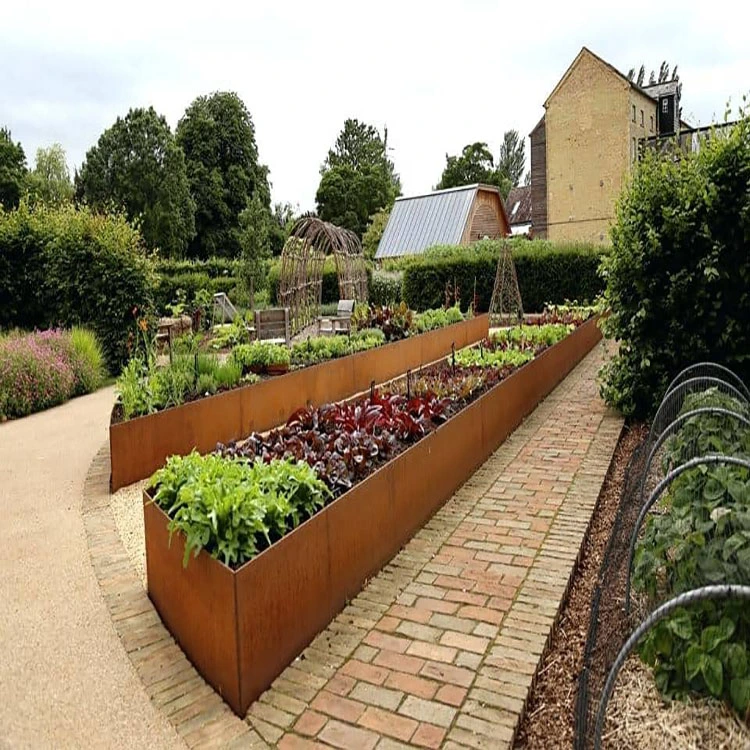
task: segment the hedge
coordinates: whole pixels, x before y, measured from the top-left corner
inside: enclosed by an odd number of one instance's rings
[[[212,293],[223,292],[236,298],[235,290],[238,285],[238,261],[224,258],[210,258],[203,261],[177,260],[159,260],[156,264],[156,270],[159,277],[155,293],[155,302],[158,312],[165,312],[167,305],[176,301],[178,289],[185,291],[187,303],[192,303],[197,292],[206,288]]]
[[[421,311],[442,306],[445,302],[446,288],[458,290],[461,308],[465,310],[471,302],[476,289],[478,311],[487,311],[490,305],[502,241],[483,241],[471,246],[439,246],[411,259],[405,259],[403,263],[403,300],[413,309]],[[564,303],[567,299],[590,303],[603,291],[604,283],[598,270],[603,256],[608,250],[599,246],[587,245],[558,245],[544,241],[511,241],[524,310],[528,312],[541,311],[547,303]]]
[[[155,278],[152,264],[145,255],[140,234],[120,215],[105,216],[94,214],[90,209],[67,206],[59,208],[39,207],[31,209],[23,202],[17,211],[0,212],[0,327],[40,328],[82,325],[92,328],[103,347],[108,367],[115,373],[128,357],[128,348],[137,334],[136,319],[152,313]]]

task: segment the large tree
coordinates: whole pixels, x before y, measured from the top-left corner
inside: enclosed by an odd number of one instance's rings
[[[164,117],[150,107],[132,109],[101,135],[96,146],[89,150],[78,177],[77,192],[94,208],[105,209],[113,204],[123,208],[129,219],[138,221],[145,241],[149,247],[171,256],[182,256],[195,233],[195,206],[190,194],[184,157]]]
[[[504,174],[509,178],[512,187],[518,186],[521,182],[525,169],[525,141],[519,134],[517,130],[512,129],[505,132],[503,137],[503,141],[500,147],[500,152],[497,167],[498,171]]]
[[[9,129],[0,127],[0,206],[9,210],[17,207],[23,191],[24,179],[26,172],[26,159],[24,151],[20,143],[14,143]]]
[[[354,119],[347,119],[342,130],[321,169],[321,179],[316,195],[316,202],[320,218],[351,230],[361,238],[372,215],[384,208],[389,208],[400,193],[400,181],[393,164],[387,154],[387,129],[382,137],[375,127]]]
[[[444,189],[477,183],[496,185],[505,199],[511,187],[510,180],[506,174],[495,167],[494,159],[487,144],[481,141],[465,146],[459,156],[451,156],[446,153],[446,165],[436,189]]]
[[[27,176],[27,188],[30,196],[33,200],[50,205],[59,205],[72,200],[74,191],[66,158],[66,153],[61,144],[56,143],[48,148],[41,148],[37,149],[35,167]]]
[[[196,205],[196,234],[189,251],[192,256],[204,258],[215,255],[239,258],[242,249],[240,215],[256,197],[267,212],[270,206],[270,192],[267,167],[259,163],[254,126],[250,113],[240,98],[234,92],[217,92],[207,96],[200,96],[188,107],[177,127],[177,141],[184,150],[191,192]]]

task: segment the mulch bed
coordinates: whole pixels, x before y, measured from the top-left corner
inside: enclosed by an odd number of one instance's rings
[[[648,433],[646,425],[638,424],[624,429],[610,465],[584,545],[578,568],[550,645],[541,665],[515,744],[515,748],[538,748],[546,750],[561,748],[568,750],[573,746],[575,727],[575,708],[578,678],[583,664],[583,656],[590,620],[592,596],[619,503],[627,464],[633,452]]]

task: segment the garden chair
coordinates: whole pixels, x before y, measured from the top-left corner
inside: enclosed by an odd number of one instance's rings
[[[349,333],[351,329],[351,318],[354,310],[355,300],[339,300],[337,308],[337,312],[335,316],[318,316],[318,335],[327,334]]]
[[[289,308],[284,306],[283,308],[271,308],[255,311],[255,328],[257,340],[262,340],[280,344],[288,344],[290,340],[290,331]]]

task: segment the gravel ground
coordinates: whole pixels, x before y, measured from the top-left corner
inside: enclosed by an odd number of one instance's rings
[[[146,587],[145,550],[144,523],[143,518],[143,492],[148,480],[144,480],[121,489],[111,496],[111,506],[118,531],[124,546],[138,575]]]

